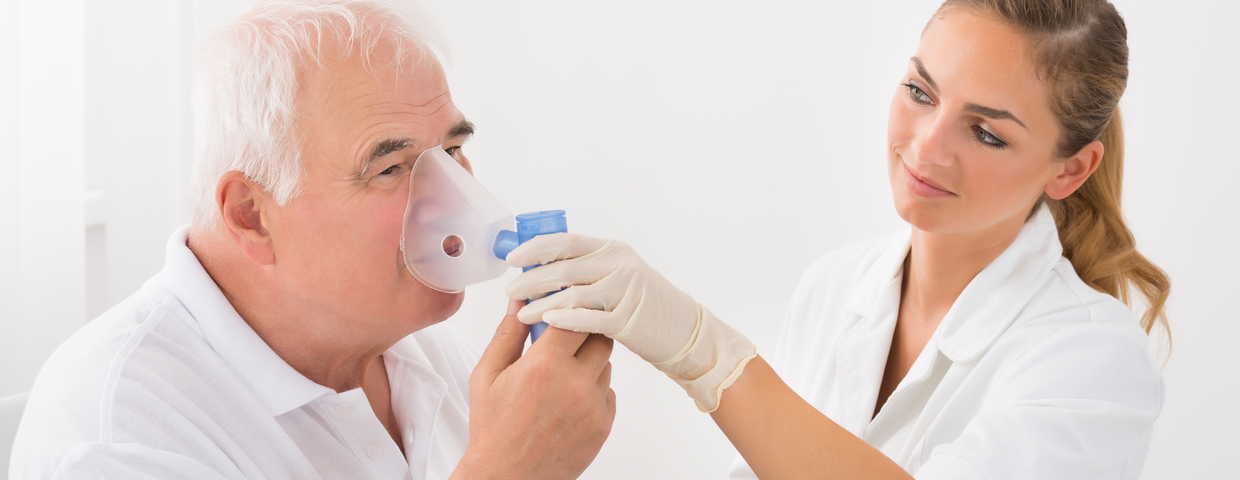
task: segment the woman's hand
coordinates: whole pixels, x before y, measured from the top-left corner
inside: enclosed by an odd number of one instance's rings
[[[506,290],[511,298],[537,298],[546,293],[568,288],[522,307],[517,317],[525,324],[543,321],[563,329],[605,334],[623,344],[677,381],[705,412],[712,412],[712,417],[761,478],[802,479],[825,478],[912,479],[890,459],[826,417],[789,388],[765,361],[757,357],[754,345],[652,269],[625,243],[569,234],[537,236],[508,255],[508,264],[519,267],[547,264],[522,274]],[[728,403],[720,402],[723,389],[728,388]],[[744,368],[753,359],[752,368]]]
[[[507,258],[509,265],[516,267],[543,265],[522,274],[508,286],[507,295],[513,299],[539,298],[519,311],[519,319],[528,325],[542,321],[559,328],[581,332],[601,333],[618,341],[679,383],[697,403],[699,409],[708,412],[717,409],[721,391],[733,382],[747,362],[756,355],[756,348],[747,338],[720,321],[688,295],[676,288],[643,260],[625,243],[563,233],[537,237],[514,249]]]

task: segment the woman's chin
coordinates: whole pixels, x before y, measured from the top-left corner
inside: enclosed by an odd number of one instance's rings
[[[897,193],[894,203],[897,213],[903,220],[919,231],[934,233],[946,233],[952,230],[952,216],[945,205],[930,205],[915,198],[902,197]]]

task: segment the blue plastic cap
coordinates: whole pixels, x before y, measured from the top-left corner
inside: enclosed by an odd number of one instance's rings
[[[518,240],[523,243],[539,235],[568,232],[565,210],[551,210],[520,214],[516,216]]]
[[[502,230],[497,236],[493,248],[493,252],[496,257],[502,260],[506,260],[506,257],[516,248],[520,245],[520,243],[517,232],[509,230]]]

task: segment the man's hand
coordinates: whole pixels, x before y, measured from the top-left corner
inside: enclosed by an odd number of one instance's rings
[[[517,320],[515,312],[524,302],[514,301],[470,378],[470,437],[467,449],[452,477],[456,480],[502,479],[573,479],[580,475],[596,456],[610,432],[615,413],[615,393],[610,389],[612,340],[604,336],[550,328],[521,356],[529,327]]]

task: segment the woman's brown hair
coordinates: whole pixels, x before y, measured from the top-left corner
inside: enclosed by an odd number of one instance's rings
[[[1124,222],[1121,209],[1123,162],[1123,132],[1118,103],[1126,87],[1128,68],[1127,30],[1121,15],[1108,0],[946,0],[935,17],[940,17],[958,9],[997,18],[1014,27],[1029,39],[1034,62],[1051,95],[1050,105],[1062,129],[1057,151],[1062,158],[1071,157],[1096,139],[1104,145],[1104,153],[1098,168],[1076,192],[1060,201],[1044,195],[1033,211],[1046,202],[1055,218],[1065,257],[1070,260],[1079,277],[1094,289],[1111,295],[1133,307],[1133,287],[1143,296],[1147,307],[1140,323],[1148,334],[1157,323],[1170,333],[1165,310],[1170,287],[1169,276],[1136,250],[1134,237]]]

